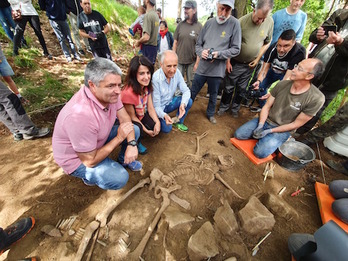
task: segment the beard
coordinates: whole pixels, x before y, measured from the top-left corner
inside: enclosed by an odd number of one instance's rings
[[[218,17],[220,16],[216,16],[216,20],[218,24],[223,24],[227,21],[229,17],[222,16]],[[223,20],[219,19],[222,18],[223,18]]]

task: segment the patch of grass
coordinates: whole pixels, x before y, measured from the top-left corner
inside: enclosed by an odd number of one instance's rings
[[[30,103],[27,107],[27,111],[31,111],[51,106],[53,105],[67,102],[75,93],[79,88],[79,86],[75,84],[69,84],[67,79],[58,79],[53,77],[47,72],[45,72],[41,79],[37,81],[37,84],[33,84],[33,79],[28,79],[27,77],[19,76],[14,79],[16,83],[20,88],[22,95],[28,99]]]
[[[15,56],[14,60],[14,64],[19,67],[24,68],[29,68],[36,69],[38,66],[35,60],[35,58],[38,58],[36,57],[41,55],[41,54],[39,50],[35,48],[31,48],[27,49],[22,48],[19,50],[20,54],[20,55]]]

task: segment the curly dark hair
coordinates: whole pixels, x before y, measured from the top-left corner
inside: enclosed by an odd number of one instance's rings
[[[154,67],[150,60],[144,56],[136,56],[131,59],[125,80],[125,85],[131,87],[133,90],[135,94],[140,95],[142,94],[142,88],[138,81],[137,80],[137,73],[140,66],[142,65],[148,68],[150,72],[151,76],[150,82],[148,86],[147,87],[150,94],[153,90],[152,83],[152,78],[154,71]]]

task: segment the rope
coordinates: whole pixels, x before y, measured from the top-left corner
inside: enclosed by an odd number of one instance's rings
[[[31,111],[26,114],[30,115],[38,112],[48,111],[47,110],[55,108],[61,106],[65,105],[67,103],[60,103],[62,104],[58,104],[47,107],[40,109],[36,109],[38,110]]]
[[[320,161],[321,169],[323,177],[324,184],[326,184],[326,180],[323,166],[323,162],[322,161],[320,152],[318,142],[316,142],[317,150],[318,150],[318,154]]]

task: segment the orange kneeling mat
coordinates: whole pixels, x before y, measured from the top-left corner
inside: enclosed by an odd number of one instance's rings
[[[335,199],[332,195],[329,190],[329,186],[319,182],[315,182],[315,189],[318,203],[322,221],[323,224],[327,223],[328,221],[332,220],[337,223],[340,227],[348,233],[348,224],[345,223],[335,216],[332,210],[331,206],[333,202]]]
[[[276,155],[275,153],[272,154],[265,158],[261,159],[257,158],[253,153],[253,149],[257,142],[257,140],[255,139],[243,140],[239,140],[235,138],[231,138],[230,141],[233,145],[243,152],[254,164],[258,165],[269,161],[273,159]]]

